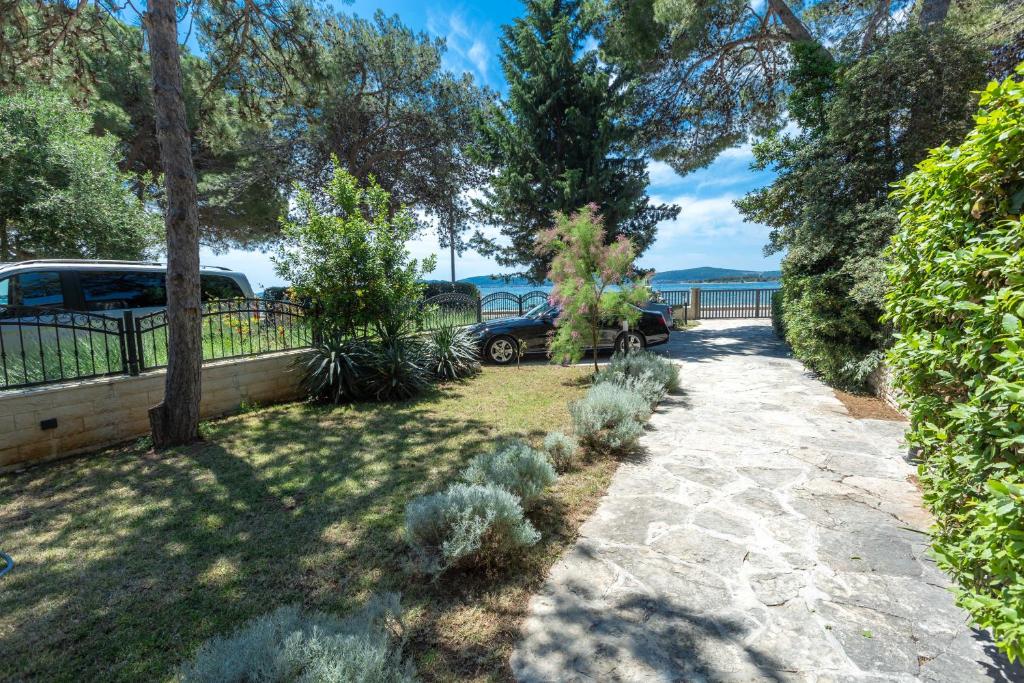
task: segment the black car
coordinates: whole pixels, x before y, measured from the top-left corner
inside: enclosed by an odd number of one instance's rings
[[[547,354],[549,339],[555,328],[555,321],[560,309],[545,302],[537,306],[522,316],[479,323],[469,329],[478,341],[483,359],[499,364],[507,364],[516,360],[520,340],[526,343],[526,354]],[[610,321],[602,327],[599,349],[610,350],[636,350],[668,342],[670,331],[662,314],[655,311],[641,310],[640,318],[626,332],[619,321]]]

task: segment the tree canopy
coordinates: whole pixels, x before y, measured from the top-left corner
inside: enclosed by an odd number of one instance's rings
[[[598,206],[609,241],[623,234],[631,240],[638,256],[652,244],[657,223],[678,214],[678,207],[651,204],[646,194],[648,182],[645,158],[636,154],[633,144],[637,131],[624,117],[629,94],[616,87],[596,50],[585,46],[598,18],[583,3],[573,0],[527,0],[525,15],[505,28],[502,40],[502,63],[509,90],[506,104],[491,106],[481,118],[481,140],[476,153],[491,170],[490,181],[479,204],[484,220],[500,227],[507,245],[477,235],[473,244],[505,266],[525,266],[533,280],[541,280],[547,272],[549,256],[536,252],[537,233],[550,226],[554,212],[569,214],[592,202]]]
[[[139,258],[155,247],[161,235],[159,215],[146,211],[141,201],[128,189],[129,176],[118,169],[118,141],[111,135],[96,136],[91,133],[92,121],[89,113],[79,108],[64,93],[39,90],[26,94],[0,94],[0,261],[40,257],[116,258]]]

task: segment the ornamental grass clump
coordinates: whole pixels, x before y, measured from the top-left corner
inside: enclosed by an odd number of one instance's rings
[[[574,467],[578,445],[575,439],[560,432],[553,432],[546,435],[543,444],[543,449],[554,466],[557,472],[566,472]]]
[[[521,441],[517,441],[491,452],[479,455],[473,460],[463,473],[462,480],[469,484],[493,484],[506,490],[519,498],[524,508],[530,508],[543,492],[557,480],[555,469],[545,453],[538,451]]]
[[[635,448],[643,431],[643,422],[649,416],[650,408],[648,401],[643,396],[616,383],[604,382],[591,387],[583,399],[573,403],[570,408],[575,433],[584,447],[593,454],[609,452],[623,452]]]
[[[425,339],[426,368],[438,379],[447,380],[457,380],[472,376],[480,372],[479,350],[467,328],[449,324],[430,332]]]
[[[937,520],[931,539],[940,567],[951,573],[958,585],[957,600],[981,627],[991,630],[998,645],[1012,659],[1024,656],[1024,364],[1024,163],[1024,81],[1011,79],[990,85],[982,94],[975,128],[958,148],[937,148],[900,184],[894,195],[902,204],[901,226],[888,251],[890,288],[886,296],[887,319],[894,326],[895,342],[887,358],[911,419],[910,442],[920,448],[919,474],[925,501]]]
[[[296,606],[286,606],[250,621],[229,636],[215,637],[201,646],[192,660],[181,666],[177,678],[184,683],[265,683],[347,681],[371,683],[411,683],[417,679],[411,661],[403,659],[402,651],[405,641],[398,596],[386,594],[372,600],[360,611],[344,619],[317,612],[305,612]]]
[[[536,543],[541,536],[524,515],[519,499],[507,490],[493,484],[478,485],[455,483],[445,491],[416,498],[405,508],[405,536],[412,549],[414,565],[417,570],[430,574],[439,574],[450,568],[493,565]]]

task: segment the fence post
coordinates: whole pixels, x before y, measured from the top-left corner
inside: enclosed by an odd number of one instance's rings
[[[478,324],[482,322],[482,297],[476,297],[477,320]]]
[[[689,318],[692,320],[696,320],[700,319],[700,310],[701,288],[694,287],[690,289],[690,313]]]
[[[134,376],[140,373],[138,358],[138,348],[136,336],[136,328],[132,311],[128,310],[123,312],[123,317],[121,334],[124,340],[124,345],[127,354],[128,374]]]
[[[761,318],[761,290],[757,288],[755,298],[755,318]]]

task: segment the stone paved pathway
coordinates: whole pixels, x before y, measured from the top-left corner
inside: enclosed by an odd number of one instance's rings
[[[532,599],[522,641],[511,662],[520,681],[950,681],[1024,680],[1021,669],[1009,666],[984,635],[971,629],[947,590],[948,580],[925,555],[927,519],[900,443],[905,423],[852,419],[827,387],[808,376],[774,337],[766,321],[707,321],[661,348],[681,363],[685,395],[658,409],[644,438],[645,458],[621,466],[595,515],[584,525],[577,545],[555,566],[542,592]]]

